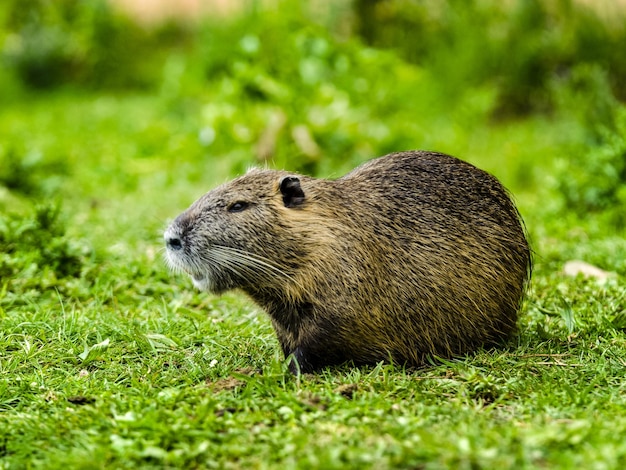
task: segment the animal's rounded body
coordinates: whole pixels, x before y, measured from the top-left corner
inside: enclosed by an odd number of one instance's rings
[[[254,170],[205,194],[171,224],[165,234],[169,264],[190,274],[198,288],[214,292],[237,288],[243,290],[269,314],[286,357],[293,354],[292,370],[313,371],[323,366],[350,361],[360,364],[389,360],[410,365],[423,365],[429,356],[450,357],[500,342],[514,332],[519,308],[531,270],[531,255],[519,214],[503,186],[492,175],[453,157],[433,152],[401,152],[371,160],[338,180],[322,180],[275,170]]]

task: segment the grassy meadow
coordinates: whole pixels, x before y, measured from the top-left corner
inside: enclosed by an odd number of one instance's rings
[[[58,2],[9,0],[0,6],[0,409],[0,469],[43,468],[352,468],[489,469],[560,468],[619,469],[626,467],[626,101],[625,15],[606,15],[571,1],[478,1],[279,2],[272,7],[256,1],[232,17],[145,27],[95,1],[63,0]],[[513,194],[523,216],[535,254],[533,279],[519,320],[519,333],[507,346],[415,370],[388,364],[358,368],[347,365],[300,377],[289,375],[267,316],[237,292],[215,296],[195,291],[188,278],[168,272],[164,262],[162,234],[169,221],[207,190],[257,164],[332,178],[375,156],[406,149],[438,150],[460,157],[496,175]],[[608,273],[605,278],[563,274],[566,262],[580,259]]]

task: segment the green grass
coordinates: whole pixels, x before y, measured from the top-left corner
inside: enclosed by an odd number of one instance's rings
[[[136,260],[125,268],[122,263],[102,274],[102,282],[84,300],[64,300],[61,295],[5,310],[2,318],[0,404],[2,465],[53,468],[215,467],[346,468],[426,467],[499,468],[573,467],[620,468],[625,461],[626,391],[623,379],[626,351],[623,320],[614,326],[616,312],[624,312],[624,288],[616,284],[601,289],[591,281],[540,278],[528,306],[518,343],[503,351],[489,351],[416,372],[392,366],[357,368],[345,367],[299,378],[289,375],[277,353],[278,348],[267,320],[238,297],[210,298],[177,288],[158,268],[142,268]],[[574,310],[575,325],[568,330],[563,311]]]
[[[626,244],[623,213],[624,105],[613,99],[600,69],[577,67],[572,81],[558,76],[545,92],[554,94],[552,112],[504,120],[494,117],[500,95],[497,83],[481,83],[448,96],[447,83],[432,70],[405,63],[392,53],[365,48],[353,41],[338,42],[314,24],[298,29],[286,20],[268,19],[266,24],[206,29],[209,46],[170,53],[151,89],[118,91],[63,87],[44,92],[28,90],[0,71],[0,83],[13,83],[20,99],[1,95],[0,122],[0,469],[27,468],[472,468],[625,468],[626,462]],[[357,368],[348,365],[300,377],[289,375],[267,316],[237,292],[218,297],[194,291],[188,278],[168,272],[162,259],[162,231],[170,220],[204,192],[256,163],[333,177],[370,158],[389,151],[409,148],[435,149],[457,155],[495,174],[512,191],[526,222],[535,252],[535,271],[516,336],[509,345],[414,371],[392,364]],[[579,258],[616,274],[606,282],[562,275],[564,262]],[[283,113],[285,121],[268,162],[258,158],[256,145],[269,119]],[[319,145],[320,154],[304,152],[291,131],[303,125]],[[198,65],[206,47],[213,59]],[[213,49],[226,37],[221,55]]]

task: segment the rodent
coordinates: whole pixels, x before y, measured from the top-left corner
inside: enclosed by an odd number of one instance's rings
[[[518,312],[531,274],[532,258],[523,222],[506,189],[495,177],[462,160],[438,152],[410,151],[390,154],[367,162],[337,180],[318,179],[283,171],[255,169],[206,193],[173,221],[164,234],[169,265],[190,274],[196,287],[216,293],[240,288],[268,313],[292,372],[303,373],[350,361],[358,365],[386,361],[413,366],[425,365],[430,358],[457,356],[500,343],[515,331]]]

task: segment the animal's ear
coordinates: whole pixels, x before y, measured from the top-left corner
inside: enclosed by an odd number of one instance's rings
[[[299,206],[304,202],[305,196],[301,186],[299,178],[292,176],[286,176],[280,180],[279,185],[285,207],[292,208]]]

